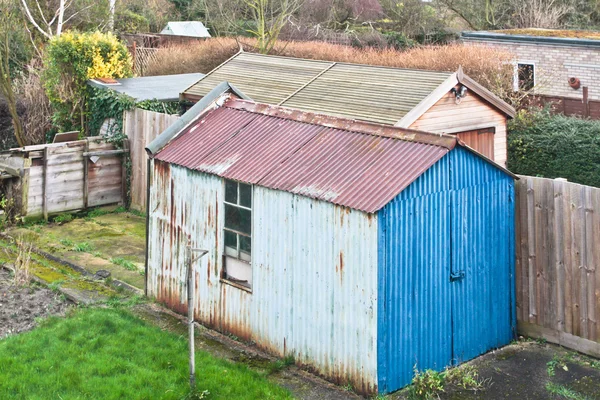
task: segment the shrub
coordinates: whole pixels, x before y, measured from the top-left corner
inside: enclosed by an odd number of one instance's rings
[[[127,9],[125,9],[116,13],[115,20],[115,29],[119,32],[132,33],[145,32],[149,32],[150,27],[148,19],[144,16]]]
[[[577,183],[593,186],[600,187],[600,121],[589,120],[561,115],[551,115],[548,109],[541,110],[520,110],[515,119],[509,123],[508,148],[508,168],[515,173],[520,174],[550,178],[562,177]]]
[[[51,39],[47,46],[44,61],[45,70],[43,76],[46,90],[54,111],[53,121],[56,126],[64,130],[82,129],[84,122],[84,109],[86,90],[86,83],[88,79],[101,77],[118,78],[132,76],[132,61],[126,46],[119,41],[114,35],[97,32],[91,33],[64,32],[61,36]]]
[[[389,47],[383,49],[366,47],[359,49],[354,47],[321,42],[291,42],[279,41],[271,54],[292,57],[405,68],[434,70],[439,71],[455,71],[461,66],[468,75],[501,97],[511,101],[512,91],[513,68],[510,62],[513,58],[512,54],[495,48],[479,46],[464,46],[460,44],[415,47],[404,51]],[[247,52],[256,52],[255,40],[247,38],[213,38],[194,44],[160,49],[154,61],[150,63],[146,71],[146,75],[163,75],[198,72],[207,73],[238,52],[241,46]]]

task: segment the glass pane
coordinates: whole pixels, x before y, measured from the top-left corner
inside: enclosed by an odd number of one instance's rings
[[[237,182],[230,181],[226,180],[225,183],[225,201],[230,203],[237,204]]]
[[[232,257],[237,258],[238,256],[237,250],[234,248],[230,248],[232,247],[225,246],[225,255]]]
[[[251,239],[252,238],[241,235],[239,235],[240,243],[240,249],[241,251],[246,253],[249,254],[251,253]]]
[[[252,202],[252,187],[253,186],[240,183],[239,185],[240,193],[240,200],[239,204],[246,207],[251,208]]]
[[[225,204],[225,227],[251,235],[251,212],[248,210],[242,209],[231,205]]]
[[[225,245],[234,249],[237,249],[237,234],[226,230],[224,231],[225,235]]]

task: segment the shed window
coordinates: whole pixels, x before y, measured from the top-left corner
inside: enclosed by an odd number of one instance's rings
[[[250,287],[252,282],[251,259],[252,207],[252,186],[234,181],[225,180],[225,196],[224,207],[225,213],[224,236],[224,253],[225,257],[224,278],[238,284]]]
[[[533,89],[535,85],[535,69],[534,64],[524,63],[518,63],[517,67],[518,89],[521,90],[528,91]]]

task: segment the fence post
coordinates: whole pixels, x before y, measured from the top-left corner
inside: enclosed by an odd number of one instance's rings
[[[48,165],[49,147],[45,145],[43,156],[43,200],[42,198],[43,204],[43,216],[45,221],[48,221],[48,174],[47,169],[48,171]]]
[[[84,165],[84,173],[83,180],[84,178],[83,187],[84,191],[83,193],[83,197],[84,209],[88,208],[89,185],[89,179],[88,175],[89,171],[89,157],[84,155],[83,159]],[[85,141],[85,153],[89,153],[89,141],[87,138]]]
[[[123,153],[122,162],[122,205],[126,206],[128,205],[127,196],[127,186],[128,188],[127,181],[128,176],[127,165],[127,160],[129,156],[128,152]],[[129,140],[124,138],[123,143],[123,150],[129,150]]]
[[[589,99],[588,88],[589,87],[585,86],[583,88],[583,111],[584,117],[589,117]]]

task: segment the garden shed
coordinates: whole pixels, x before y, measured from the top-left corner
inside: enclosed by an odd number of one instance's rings
[[[181,99],[194,102],[202,98],[220,82],[229,81],[257,102],[280,105],[305,111],[432,132],[456,135],[468,145],[501,165],[505,165],[507,157],[506,130],[507,120],[515,115],[515,109],[464,73],[461,68],[454,72],[446,72],[386,67],[317,60],[311,60],[240,52],[204,76],[181,93]]]
[[[242,99],[243,93],[223,82],[148,146],[149,168],[147,294],[177,311],[187,310],[185,246],[208,250],[208,255],[192,264],[196,295],[194,317],[202,324],[249,341],[278,356],[293,356],[296,362],[339,384],[348,384],[361,393],[390,392],[409,384],[415,368],[440,370],[509,343],[515,334],[514,252],[514,175],[463,144],[455,136],[436,134],[306,112]]]

